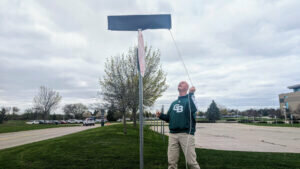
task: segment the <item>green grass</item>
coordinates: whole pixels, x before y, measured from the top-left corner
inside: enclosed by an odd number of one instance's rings
[[[61,124],[57,125],[53,124],[26,124],[26,121],[16,120],[11,120],[13,121],[8,121],[2,124],[0,124],[0,133],[5,133],[12,132],[23,131],[30,130],[41,129],[50,128],[63,127],[78,126],[78,124]]]
[[[260,123],[242,123],[240,124],[254,125],[259,126],[263,126],[278,127],[300,127],[300,124],[299,123],[295,124],[274,124]]]
[[[133,128],[132,125],[128,125],[128,134],[124,136],[122,125],[113,125],[111,126],[96,128],[73,134],[57,138],[12,148],[6,149],[0,151],[0,168],[11,169],[41,169],[39,168],[52,169],[64,168],[71,169],[75,168],[78,169],[82,168],[91,169],[97,168],[102,169],[135,169],[139,168],[139,145],[138,128]],[[275,169],[300,168],[300,154],[284,153],[269,153],[247,152],[225,151],[202,149],[196,149],[197,155],[197,159],[202,169]],[[145,169],[163,169],[167,168],[167,137],[164,143],[160,135],[145,127],[144,134],[144,149]],[[181,154],[178,169],[184,169],[186,165],[181,151]]]

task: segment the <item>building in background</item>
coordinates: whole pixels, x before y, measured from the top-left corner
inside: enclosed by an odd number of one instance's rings
[[[298,85],[290,86],[288,88],[293,90],[293,92],[280,94],[279,96],[280,106],[281,111],[284,112],[286,111],[287,112],[290,114],[291,114],[296,118],[300,118],[300,84],[296,84]]]

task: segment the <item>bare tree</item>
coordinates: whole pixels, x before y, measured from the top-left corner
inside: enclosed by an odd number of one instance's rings
[[[18,119],[18,115],[16,114],[21,110],[17,107],[12,107],[11,110],[12,114],[10,114],[10,119],[13,120],[17,120]]]
[[[133,47],[133,48],[129,50],[127,54],[123,54],[119,56],[115,56],[110,58],[106,61],[105,68],[105,74],[100,81],[102,92],[103,99],[108,103],[107,107],[114,106],[118,112],[121,112],[123,116],[124,132],[126,135],[126,112],[132,112],[134,121],[134,125],[136,126],[136,115],[138,108],[139,101],[138,98],[138,85],[139,79],[137,67],[137,47]],[[152,106],[155,102],[162,94],[167,88],[166,81],[166,74],[162,70],[160,63],[160,52],[147,47],[145,48],[146,54],[145,60],[146,64],[146,69],[145,74],[143,80],[143,92],[144,96],[143,100],[144,106]]]
[[[87,111],[85,112],[84,112],[82,116],[86,118],[88,118],[92,116],[91,112]]]
[[[13,114],[17,113],[21,110],[17,107],[13,107],[12,110]]]
[[[151,107],[155,102],[158,98],[162,96],[162,93],[166,91],[168,87],[166,83],[166,75],[162,69],[160,62],[160,54],[159,50],[154,50],[150,47],[145,46],[145,52],[146,58],[145,56],[146,67],[145,74],[143,78],[143,97],[144,95],[143,102],[144,106]],[[137,47],[134,47],[133,50],[129,50],[128,55],[127,53],[128,67],[127,73],[128,79],[127,84],[129,92],[128,91],[129,97],[129,108],[132,113],[134,124],[136,127],[136,114],[138,110],[139,102],[139,95],[138,97],[139,92],[138,88],[139,79],[137,67]]]
[[[92,111],[92,115],[94,116],[98,115],[96,114],[102,110],[100,109],[105,109],[106,108],[105,105],[104,105],[101,103],[92,103],[91,105],[90,103],[88,107],[90,111],[91,109]]]
[[[51,89],[44,86],[41,86],[39,91],[37,95],[36,95],[33,100],[34,108],[39,111],[44,114],[43,115],[44,120],[46,119],[53,110],[57,109],[58,106],[62,98],[59,94],[59,93]]]
[[[127,68],[128,64],[126,64],[125,54],[120,56],[118,56],[112,57],[106,61],[105,66],[105,72],[106,74],[100,82],[103,97],[107,104],[113,104],[117,110],[121,112],[123,116],[124,134],[127,134],[126,121],[126,111],[128,110],[129,98],[127,82],[128,77],[125,71],[123,71],[129,69]]]
[[[83,113],[87,111],[88,111],[88,107],[85,105],[81,103],[78,103],[74,104],[66,104],[63,108],[63,110],[66,116],[74,115],[74,118],[82,118]]]

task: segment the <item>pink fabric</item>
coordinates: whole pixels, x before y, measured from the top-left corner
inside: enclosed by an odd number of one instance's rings
[[[139,63],[141,75],[144,76],[145,70],[145,55],[144,42],[143,38],[142,31],[139,30],[138,33],[138,51]]]

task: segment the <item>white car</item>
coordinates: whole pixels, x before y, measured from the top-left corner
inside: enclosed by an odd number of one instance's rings
[[[77,125],[78,124],[83,123],[83,120],[76,120]]]
[[[35,120],[33,121],[26,122],[26,124],[39,124],[39,121]]]
[[[77,123],[77,120],[75,119],[70,119],[66,121],[68,122],[67,123],[73,124]]]
[[[83,126],[89,126],[93,125],[94,127],[95,123],[94,119],[90,118],[86,118],[83,122]]]

